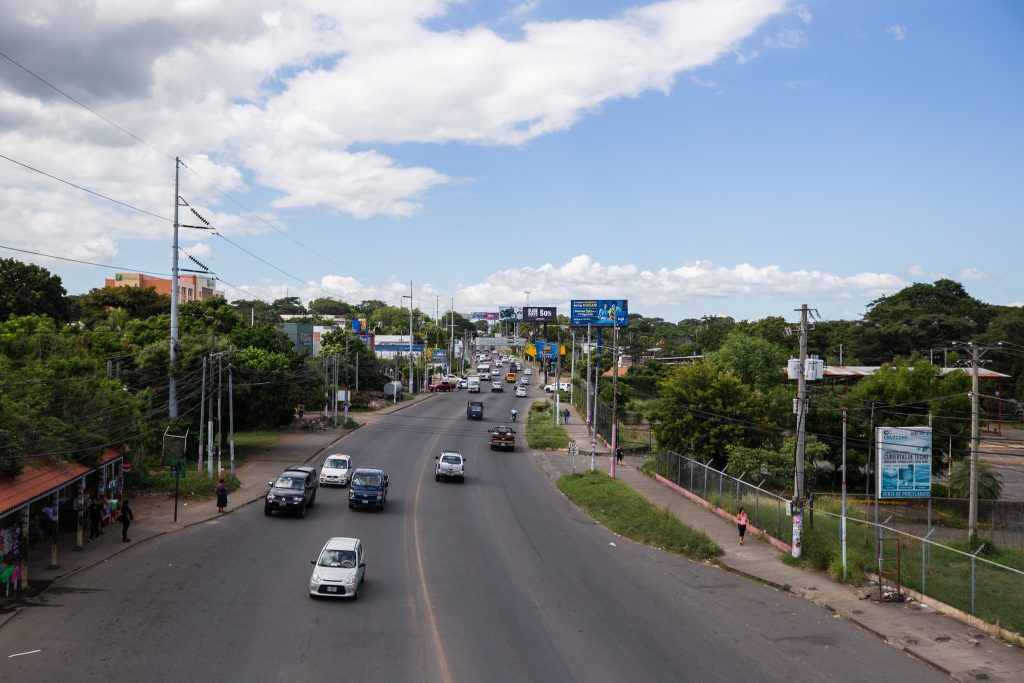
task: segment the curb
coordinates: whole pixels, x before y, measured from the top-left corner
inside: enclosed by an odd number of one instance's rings
[[[36,596],[38,598],[44,596],[53,586],[62,581],[101,564],[135,547],[166,535],[208,522],[215,517],[213,515],[184,524],[177,528],[159,531],[148,537],[142,539],[137,543],[123,547],[104,557],[70,571],[57,577]],[[318,458],[321,454],[358,429],[351,429],[318,450],[301,463],[306,464]],[[0,629],[19,614],[22,608],[17,606],[8,614],[0,615]],[[265,494],[260,494],[235,506],[230,510],[220,515],[228,514],[258,501]],[[413,401],[406,404],[403,408],[418,402]],[[399,408],[390,412],[398,412]]]

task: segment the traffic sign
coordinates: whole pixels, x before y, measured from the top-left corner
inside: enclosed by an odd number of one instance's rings
[[[572,456],[578,455],[579,451],[579,444],[575,441],[570,441],[568,445],[569,454]]]
[[[172,478],[181,479],[185,477],[186,467],[186,461],[182,458],[175,458],[171,460],[170,470]]]

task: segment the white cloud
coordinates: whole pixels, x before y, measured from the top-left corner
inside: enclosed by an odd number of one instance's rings
[[[794,10],[800,20],[805,24],[810,24],[813,19],[813,15],[806,6],[801,4],[797,6]]]
[[[983,280],[991,279],[989,275],[983,271],[977,268],[970,267],[959,271],[953,275],[953,279],[961,282]]]
[[[714,89],[719,87],[719,85],[716,81],[708,79],[701,78],[696,76],[691,76],[690,81],[696,85],[705,88]]]
[[[907,32],[905,27],[898,23],[887,26],[885,30],[886,34],[896,41],[901,41],[905,39]]]
[[[356,216],[409,216],[422,210],[430,190],[460,181],[444,170],[405,162],[388,146],[402,143],[518,145],[552,132],[567,130],[611,101],[671,90],[678,77],[734,53],[740,61],[757,56],[738,47],[770,17],[785,10],[785,0],[662,0],[604,17],[556,21],[526,20],[539,14],[540,2],[522,1],[514,9],[522,30],[511,38],[480,25],[449,31],[431,27],[461,0],[346,0],[292,0],[285,11],[277,0],[132,2],[124,0],[104,3],[36,3],[30,11],[14,3],[0,3],[0,44],[19,61],[152,145],[147,148],[8,65],[0,70],[0,146],[6,155],[168,219],[176,154],[201,178],[183,170],[181,195],[226,233],[267,232],[267,225],[240,214],[218,192],[270,191],[276,208],[322,207]],[[101,261],[117,256],[120,238],[167,239],[165,221],[125,210],[0,161],[0,237],[9,244],[56,253]]]
[[[772,35],[767,36],[763,39],[763,43],[766,48],[773,49],[794,49],[800,45],[804,39],[804,34],[800,29],[792,28],[784,28]]]
[[[525,290],[531,290],[530,303],[567,308],[570,298],[624,298],[643,302],[648,315],[653,311],[691,307],[695,300],[721,301],[730,298],[843,300],[871,299],[898,291],[907,285],[907,281],[895,274],[868,272],[840,275],[813,270],[786,271],[775,265],[757,266],[745,263],[728,266],[717,265],[707,261],[697,261],[679,266],[647,270],[632,264],[602,264],[585,255],[578,255],[561,265],[547,264],[502,270],[478,282],[460,284],[454,293],[457,310],[492,310],[496,305],[523,301]],[[323,296],[339,297],[352,302],[378,298],[397,306],[402,295],[408,292],[408,283],[393,280],[369,286],[349,276],[327,276],[315,283],[310,282],[301,295],[307,299]],[[416,297],[429,302],[437,291],[430,284],[417,287]],[[284,286],[250,288],[263,293],[264,298],[274,298]],[[419,306],[425,310],[433,308],[427,303]],[[292,295],[300,295],[292,288]]]
[[[912,277],[921,277],[925,275],[924,269],[920,266],[915,264],[908,267],[907,272]]]

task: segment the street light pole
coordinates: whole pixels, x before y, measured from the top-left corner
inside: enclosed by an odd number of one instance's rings
[[[179,329],[178,313],[179,293],[179,248],[178,244],[180,196],[179,191],[179,178],[180,158],[176,157],[175,178],[175,188],[172,253],[170,329],[169,364],[168,405],[168,414],[170,419],[178,418],[178,411],[175,370]]]
[[[613,480],[616,476],[616,468],[618,441],[617,424],[617,391],[618,369],[618,337],[617,318],[613,320],[613,377],[612,392],[613,396],[611,426],[610,476]]]

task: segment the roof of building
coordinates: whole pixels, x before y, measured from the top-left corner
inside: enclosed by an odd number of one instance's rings
[[[824,365],[824,375],[827,377],[863,377],[872,375],[880,369],[880,366],[852,366]],[[981,379],[1007,379],[1012,376],[983,368],[980,368],[977,376]],[[943,367],[940,371],[943,376],[956,372],[963,372],[969,376],[970,372],[969,368],[951,367]]]
[[[46,461],[26,463],[21,474],[15,477],[0,479],[0,515],[64,486],[93,471],[90,467],[79,463]],[[124,456],[121,451],[108,447],[101,456],[100,465],[104,465]]]

